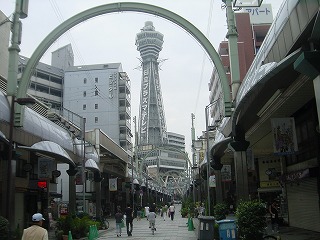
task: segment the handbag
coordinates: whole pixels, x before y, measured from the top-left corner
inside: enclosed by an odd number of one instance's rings
[[[125,226],[123,218],[120,224],[120,228],[124,228]]]

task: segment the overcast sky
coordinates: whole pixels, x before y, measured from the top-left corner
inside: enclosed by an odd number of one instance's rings
[[[158,60],[162,61],[159,72],[165,113],[168,131],[186,135],[186,150],[190,153],[191,141],[191,113],[195,113],[195,120],[196,136],[200,136],[205,127],[205,106],[209,104],[209,94],[208,87],[213,65],[201,45],[184,30],[165,19],[144,13],[122,12],[108,14],[91,19],[76,26],[57,40],[48,50],[40,61],[47,64],[51,64],[51,53],[57,49],[71,43],[75,54],[75,65],[101,64],[115,62],[122,63],[123,71],[127,72],[131,80],[132,116],[139,116],[139,104],[141,72],[138,68],[140,55],[135,46],[135,39],[136,35],[144,25],[145,21],[152,21],[156,30],[164,34],[164,40],[163,49],[160,53]],[[21,49],[20,54],[29,57],[45,37],[61,23],[78,13],[93,7],[105,4],[124,1],[96,0],[29,0],[29,16],[22,20],[23,26]],[[165,8],[178,14],[196,26],[210,41],[217,51],[219,42],[225,39],[227,29],[226,25],[225,10],[221,9],[222,0],[145,0],[140,2],[154,5]],[[0,8],[8,17],[14,12],[15,0],[1,1]],[[275,17],[282,0],[264,0],[264,3],[271,3],[274,17]],[[139,2],[128,0],[124,2]]]

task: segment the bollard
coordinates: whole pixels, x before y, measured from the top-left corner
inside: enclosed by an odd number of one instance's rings
[[[69,231],[68,236],[68,240],[73,240],[71,231]]]
[[[193,219],[190,217],[189,216],[188,223],[188,231],[194,231],[195,227],[194,229]]]

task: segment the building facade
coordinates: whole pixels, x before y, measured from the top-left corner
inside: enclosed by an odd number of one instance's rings
[[[65,70],[64,79],[64,90],[63,107],[70,109],[74,112],[85,118],[85,128],[89,130],[100,129],[113,139],[114,141],[126,150],[131,149],[131,103],[130,80],[127,74],[122,71],[122,67],[120,63],[111,63],[107,64],[103,64],[80,66],[70,67]]]

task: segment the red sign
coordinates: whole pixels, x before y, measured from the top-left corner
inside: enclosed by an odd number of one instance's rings
[[[38,187],[41,188],[47,188],[47,181],[38,181],[37,184]]]

